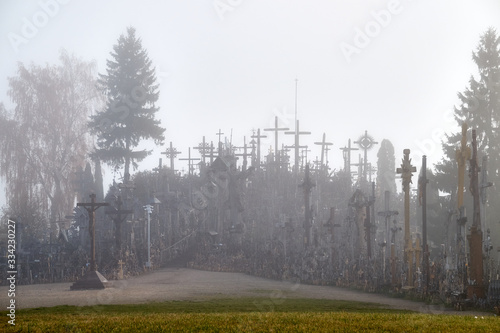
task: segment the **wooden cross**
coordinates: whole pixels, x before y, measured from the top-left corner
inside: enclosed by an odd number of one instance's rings
[[[202,160],[204,164],[205,162],[206,155],[207,157],[210,150],[210,146],[209,144],[205,142],[205,136],[203,136],[203,139],[201,143],[196,147],[193,148],[199,150],[200,154],[202,156]]]
[[[396,216],[400,213],[397,211],[392,211],[389,209],[390,195],[390,191],[385,191],[384,196],[384,206],[385,210],[377,213],[379,217],[380,216],[385,218],[385,232],[384,239],[386,246],[389,241],[389,222],[392,216]],[[385,252],[386,252],[384,248],[384,250],[384,260],[383,264],[384,280],[385,280],[386,265]]]
[[[326,135],[327,134],[323,133],[322,141],[320,142],[316,142],[313,144],[320,145],[321,145],[321,167],[322,169],[325,165],[324,163],[325,157],[325,148],[331,145],[333,145],[334,144],[330,142],[326,142]]]
[[[410,228],[409,224],[410,220],[410,205],[409,207],[410,199],[409,197],[410,193],[410,185],[412,182],[412,172],[416,172],[416,167],[411,165],[411,160],[409,157],[410,149],[403,149],[404,157],[402,161],[401,167],[396,170],[398,174],[401,174],[402,181],[404,194],[405,194],[404,199],[405,237],[405,261],[408,265],[409,270],[408,275],[409,286],[413,286],[413,262],[411,254],[411,250]]]
[[[275,120],[275,127],[273,128],[268,128],[263,130],[266,131],[272,131],[274,132],[275,140],[275,150],[274,148],[275,154],[275,162],[278,169],[279,169],[279,154],[277,153],[278,151],[278,132],[281,131],[285,131],[290,129],[288,128],[279,128],[278,125],[278,118],[276,115]]]
[[[116,202],[117,207],[110,211],[106,211],[106,215],[114,215],[114,217],[110,217],[115,224],[115,238],[116,250],[120,258],[122,253],[121,248],[122,250],[121,241],[121,225],[125,220],[127,218],[128,214],[132,214],[134,212],[131,210],[126,210],[122,209],[123,203],[119,195]]]
[[[180,152],[178,152],[173,146],[171,141],[170,144],[169,148],[166,149],[166,151],[161,153],[161,154],[165,154],[167,158],[170,158],[170,167],[174,172],[174,161],[176,156],[182,153]]]
[[[303,146],[301,152],[301,158],[300,156],[301,162],[301,166],[302,170],[304,168],[304,164],[308,165],[308,158],[307,160],[308,153],[312,150],[307,149],[308,147],[308,146]]]
[[[221,156],[222,156],[222,144],[221,137],[224,133],[221,132],[221,129],[219,129],[218,133],[215,134],[218,135],[219,139],[218,137],[218,155]]]
[[[348,175],[351,180],[351,174],[350,168],[351,164],[351,151],[356,150],[358,150],[358,148],[352,148],[351,145],[351,139],[348,140],[348,147],[338,148],[343,151],[344,165],[344,170]]]
[[[250,137],[253,139],[257,139],[256,146],[257,144],[256,163],[256,167],[259,168],[260,168],[261,163],[261,159],[260,148],[261,144],[260,140],[261,138],[265,138],[268,136],[264,135],[261,135],[260,132],[260,127],[257,131],[257,135],[255,135],[255,133]],[[276,126],[277,128],[277,123]],[[277,142],[276,143],[277,145]]]
[[[477,161],[477,151],[476,130],[472,129],[472,156],[470,160],[470,188],[473,198],[473,221],[468,239],[470,248],[470,281],[474,281],[468,286],[467,291],[468,298],[475,296],[479,298],[484,298],[485,292],[483,284],[483,253],[482,246],[483,242],[481,228],[480,203],[480,197],[478,175],[479,167]]]
[[[426,294],[429,288],[429,275],[430,271],[429,266],[429,254],[427,240],[427,200],[426,188],[429,181],[426,175],[426,166],[427,162],[426,155],[422,155],[422,165],[421,170],[418,181],[418,194],[419,202],[422,207],[422,216],[423,252],[423,270],[424,288]]]
[[[188,161],[189,175],[190,177],[192,174],[193,169],[192,162],[192,161],[199,160],[201,159],[199,158],[191,158],[191,148],[189,148],[188,153],[188,158],[181,158],[178,160],[186,160]]]
[[[296,123],[295,131],[284,132],[286,133],[284,134],[293,135],[294,135],[294,145],[290,147],[296,148],[295,149],[295,168],[296,172],[298,172],[299,160],[299,148],[305,148],[302,146],[300,146],[299,141],[299,136],[302,135],[308,135],[312,132],[302,131],[302,133],[299,129],[299,120],[297,120]]]
[[[100,207],[105,206],[109,206],[109,203],[96,203],[95,201],[96,195],[93,193],[90,195],[91,201],[90,203],[77,203],[77,207],[78,206],[84,207],[88,212],[89,218],[89,229],[91,240],[91,256],[90,271],[97,271],[97,268],[95,256],[95,211]]]
[[[234,155],[237,156],[242,156],[243,158],[242,171],[245,171],[247,167],[247,157],[252,155],[250,154],[252,153],[247,153],[247,150],[246,137],[244,137],[244,143],[243,147],[236,147],[239,149],[243,149],[243,153],[237,154]]]
[[[309,165],[306,164],[305,169],[305,174],[303,183],[298,186],[304,190],[305,218],[304,225],[305,231],[304,244],[307,248],[311,243],[310,239],[311,237],[311,232],[310,232],[312,224],[312,211],[310,203],[310,197],[312,188],[315,186],[314,182],[310,179]]]

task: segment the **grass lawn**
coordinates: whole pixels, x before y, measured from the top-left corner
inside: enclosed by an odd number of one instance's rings
[[[500,318],[489,316],[475,318],[474,316],[428,315],[385,309],[380,304],[332,300],[281,298],[225,298],[200,301],[172,301],[168,302],[128,305],[108,305],[81,307],[71,306],[60,306],[48,308],[39,308],[16,311],[15,327],[8,323],[9,318],[6,311],[0,312],[0,332],[184,332],[368,332],[498,332],[500,328]]]

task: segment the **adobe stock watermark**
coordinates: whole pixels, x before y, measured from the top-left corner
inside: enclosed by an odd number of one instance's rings
[[[129,117],[131,113],[131,109],[137,108],[141,103],[145,101],[147,97],[147,93],[145,89],[141,86],[135,86],[132,90],[130,95],[126,95],[122,97],[111,102],[110,108],[111,116],[101,119],[97,127],[103,134],[109,134],[113,132],[117,128],[117,124],[122,123]]]
[[[351,63],[353,56],[362,52],[362,50],[369,46],[372,40],[378,36],[379,36],[383,29],[388,27],[392,21],[393,17],[400,14],[403,10],[403,6],[399,0],[389,0],[385,9],[381,9],[376,11],[371,11],[370,14],[372,20],[368,21],[362,28],[358,27],[354,27],[354,36],[352,42],[341,42],[339,46],[342,53],[348,63]]]
[[[12,31],[7,34],[7,37],[12,47],[17,54],[19,52],[19,48],[22,44],[26,44],[38,35],[39,31],[45,27],[49,22],[51,18],[55,17],[59,13],[61,6],[67,4],[72,0],[38,0],[39,9],[29,17],[23,17],[19,33],[13,32]]]
[[[243,3],[243,0],[213,0],[213,5],[214,9],[218,16],[220,20],[224,20],[225,18],[226,13],[231,12],[233,11]]]

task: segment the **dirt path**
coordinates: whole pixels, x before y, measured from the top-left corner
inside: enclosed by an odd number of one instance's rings
[[[240,296],[267,297],[271,300],[291,298],[310,298],[348,300],[379,303],[388,308],[399,309],[405,309],[424,313],[474,315],[486,315],[482,313],[452,311],[441,306],[430,306],[423,303],[387,297],[382,295],[370,294],[328,286],[315,286],[265,279],[238,273],[210,272],[184,268],[165,268],[149,274],[118,281],[112,281],[114,287],[101,290],[71,291],[70,287],[72,283],[64,283],[17,286],[16,295],[16,304],[18,309],[64,305],[71,305],[80,306],[106,304],[123,304],[156,302],[172,300],[202,300],[217,297],[236,297]],[[4,310],[7,303],[7,287],[0,287],[0,305]]]

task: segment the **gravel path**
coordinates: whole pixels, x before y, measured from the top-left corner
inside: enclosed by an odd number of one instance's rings
[[[174,300],[201,300],[219,297],[237,297],[241,296],[262,297],[268,297],[272,300],[291,298],[308,298],[348,300],[379,303],[388,308],[397,309],[406,309],[423,313],[446,314],[475,315],[484,316],[484,313],[464,312],[453,311],[440,306],[430,306],[423,303],[387,297],[382,295],[364,293],[330,286],[316,286],[271,280],[238,273],[213,272],[184,268],[165,268],[154,272],[120,281],[112,281],[113,287],[101,290],[70,291],[71,283],[63,283],[16,286],[16,309],[68,305],[82,306],[106,304],[123,304],[156,302]],[[0,305],[4,310],[8,301],[7,296],[8,288],[4,286],[0,288]]]

